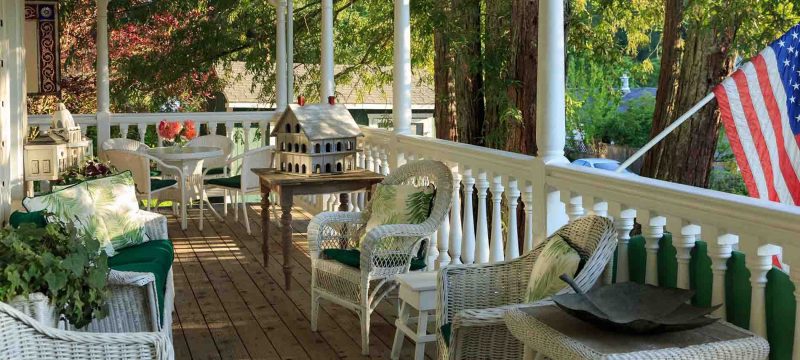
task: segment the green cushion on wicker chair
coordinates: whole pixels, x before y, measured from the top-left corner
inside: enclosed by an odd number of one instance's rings
[[[237,188],[235,189],[241,188],[241,175],[237,175],[231,177],[212,179],[206,180],[206,184],[210,184],[224,187],[233,188]]]
[[[207,171],[206,175],[221,175],[225,173],[225,168],[221,167],[217,168],[205,169],[203,169],[204,173],[207,169]]]
[[[38,211],[26,212],[14,211],[9,218],[9,223],[13,228],[17,228],[24,224],[33,224],[35,227],[40,228],[45,227],[47,223],[47,220],[44,214],[44,211]]]
[[[177,181],[173,179],[151,179],[151,191],[155,191],[164,188],[177,184]]]
[[[360,251],[356,249],[324,249],[322,252],[325,258],[330,259],[351,267],[360,268]],[[411,259],[410,270],[414,271],[423,269],[427,266],[425,260],[424,251],[420,251],[419,255]]]

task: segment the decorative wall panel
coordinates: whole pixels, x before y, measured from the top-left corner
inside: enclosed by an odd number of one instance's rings
[[[41,95],[58,93],[60,89],[60,65],[57,5],[57,1],[26,1],[25,8],[25,19],[24,34],[26,54],[26,72],[28,93]]]

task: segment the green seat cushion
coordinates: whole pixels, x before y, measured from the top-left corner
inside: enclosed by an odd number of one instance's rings
[[[150,176],[152,177],[156,176],[160,176],[162,175],[162,171],[155,169],[151,169],[150,172]]]
[[[213,179],[206,180],[206,184],[216,185],[219,186],[231,188],[241,188],[241,175],[237,175],[235,176],[223,178]]]
[[[120,249],[115,256],[108,258],[109,268],[119,271],[141,272],[152,273],[156,280],[156,288],[160,316],[163,320],[164,302],[167,278],[172,265],[174,254],[173,246],[170,240],[154,240],[138,245]]]
[[[173,179],[151,179],[151,191],[155,191],[164,188],[177,184],[177,181]]]
[[[322,252],[325,257],[351,267],[360,268],[360,251],[357,249],[324,249]],[[422,269],[426,267],[425,257],[423,252],[422,256],[413,257],[411,261],[410,270],[414,271]]]
[[[207,169],[209,171],[205,174],[208,175],[220,175],[225,173],[225,171],[224,167],[217,167],[219,168],[203,169],[204,173]]]
[[[33,224],[37,228],[41,228],[46,226],[47,222],[46,218],[43,211],[22,212],[18,211],[14,211],[10,216],[9,221],[10,225],[14,228],[18,228],[23,224]]]
[[[447,347],[451,346],[450,345],[451,330],[452,324],[450,323],[446,323],[440,327],[440,329],[443,339],[444,340]]]

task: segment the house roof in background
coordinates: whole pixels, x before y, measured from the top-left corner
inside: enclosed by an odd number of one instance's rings
[[[219,75],[226,83],[223,92],[229,104],[242,103],[259,104],[266,106],[258,97],[262,89],[260,84],[256,83],[253,88],[254,81],[253,76],[246,70],[244,62],[232,62],[231,71],[227,72],[220,67],[216,68]],[[391,83],[376,87],[367,93],[359,94],[359,90],[365,86],[356,78],[347,83],[336,83],[336,102],[351,107],[355,105],[373,105],[390,107],[392,103],[392,87]],[[414,74],[412,78],[412,107],[420,107],[433,108],[434,100],[434,91],[433,84],[424,80],[419,74]],[[305,64],[295,64],[295,77],[301,77],[306,71]],[[334,70],[337,74],[345,69],[345,65],[336,65]],[[294,98],[288,100],[294,103]]]
[[[630,89],[630,92],[622,96],[620,103],[618,107],[618,112],[626,112],[631,102],[648,95],[655,97],[657,92],[657,88],[653,87],[644,87],[642,88],[634,88]]]

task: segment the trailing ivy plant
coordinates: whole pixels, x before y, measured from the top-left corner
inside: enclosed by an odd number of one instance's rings
[[[108,292],[106,285],[109,270],[107,256],[100,248],[99,241],[78,232],[74,225],[56,221],[51,216],[48,225],[38,228],[31,224],[24,224],[15,229],[11,228],[0,229],[0,300],[7,302],[17,296],[25,296],[39,292],[45,294],[58,313],[62,315],[73,325],[80,328],[88,324],[95,318],[102,318],[107,314],[106,303]]]

